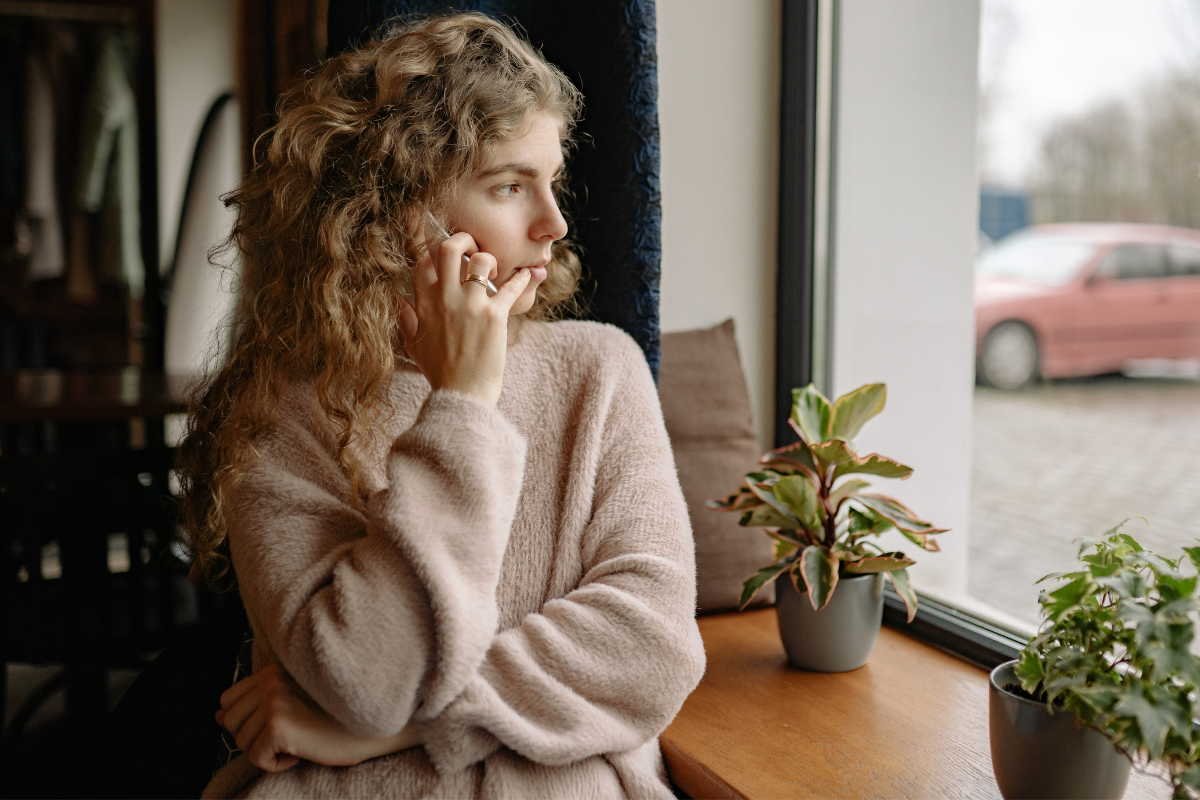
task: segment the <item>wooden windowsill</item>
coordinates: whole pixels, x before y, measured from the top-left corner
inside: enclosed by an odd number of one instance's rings
[[[672,782],[692,798],[776,798],[851,797],[912,798],[941,797],[1001,798],[991,770],[988,724],[988,673],[885,627],[867,665],[851,673],[821,674],[788,667],[778,634],[774,608],[700,619],[709,664],[704,678],[660,740]],[[1170,787],[1155,778],[1134,773],[1125,800],[1170,797]]]

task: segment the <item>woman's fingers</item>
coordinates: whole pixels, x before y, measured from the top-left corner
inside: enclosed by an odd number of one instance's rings
[[[466,232],[458,232],[443,241],[437,249],[435,263],[438,281],[441,285],[443,297],[447,297],[461,285],[462,280],[465,276],[463,272],[463,256],[472,256],[479,251],[474,239]]]
[[[499,289],[497,293],[492,299],[492,303],[503,309],[505,316],[527,288],[531,279],[529,269],[521,268],[516,271]]]
[[[243,697],[252,691],[263,678],[281,670],[277,665],[270,665],[234,684],[221,695],[220,702],[222,708],[229,709]]]
[[[470,256],[462,273],[460,280],[464,280],[470,274],[482,276],[489,279],[494,279],[498,273],[498,266],[497,261],[494,256],[489,253],[479,251]]]
[[[260,692],[252,692],[243,696],[232,706],[223,710],[225,715],[218,722],[236,738],[237,738],[247,721],[258,711],[261,700]]]

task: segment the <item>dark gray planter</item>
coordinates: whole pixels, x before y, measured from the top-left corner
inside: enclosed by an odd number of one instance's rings
[[[807,593],[801,594],[797,592],[789,575],[785,574],[776,580],[776,602],[780,635],[790,663],[802,669],[817,672],[844,672],[856,669],[865,664],[876,642],[882,621],[883,599],[883,578],[882,574],[846,576],[839,579],[829,603],[819,611],[814,610]]]
[[[1081,725],[1075,715],[1069,712],[1051,714],[1044,704],[1018,696],[1004,689],[1007,685],[1019,685],[1013,667],[1016,661],[1010,661],[995,668],[990,675],[989,700],[989,722],[993,770],[1002,795],[1007,800],[1026,798],[1064,799],[1069,798],[1095,798],[1101,800],[1118,800],[1124,795],[1132,764],[1099,732]]]

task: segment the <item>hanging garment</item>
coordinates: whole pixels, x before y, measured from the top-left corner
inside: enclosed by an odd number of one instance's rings
[[[47,67],[41,55],[35,53],[30,56],[27,68],[26,127],[26,191],[24,213],[25,236],[18,236],[19,249],[28,255],[28,276],[33,280],[57,278],[64,274],[65,248],[58,204],[55,162],[55,113],[53,91]]]
[[[22,196],[23,159],[19,126],[22,120],[18,87],[21,76],[20,59],[20,29],[9,20],[0,20],[0,202],[15,208]]]
[[[164,350],[165,370],[171,374],[199,374],[208,358],[221,362],[228,347],[228,325],[234,305],[233,284],[237,277],[238,262],[217,266],[209,262],[209,250],[229,235],[237,215],[221,201],[221,196],[237,188],[242,178],[239,112],[231,94],[223,94],[211,107],[199,133],[181,212],[173,266],[163,282],[171,287],[167,305]]]
[[[99,55],[88,96],[82,129],[78,198],[79,209],[92,213],[101,212],[103,224],[99,273],[102,279],[119,281],[127,285],[132,298],[141,298],[145,279],[140,238],[137,106],[131,80],[136,44],[132,30],[115,29],[102,35]]]

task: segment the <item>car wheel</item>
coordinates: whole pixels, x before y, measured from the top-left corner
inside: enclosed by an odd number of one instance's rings
[[[1026,324],[1016,321],[1007,321],[994,326],[987,335],[978,361],[979,376],[985,384],[1004,390],[1015,390],[1029,383],[1038,374],[1039,352],[1036,336]]]

